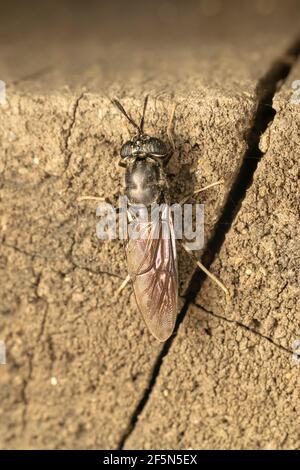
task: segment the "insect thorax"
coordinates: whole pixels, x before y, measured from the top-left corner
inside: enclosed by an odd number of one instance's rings
[[[147,158],[138,158],[133,161],[133,163],[128,164],[126,168],[125,179],[125,183],[126,187],[125,192],[130,204],[142,204],[148,207],[149,206],[154,203],[162,203],[163,194],[165,187],[163,170],[160,164],[154,160],[146,157]]]

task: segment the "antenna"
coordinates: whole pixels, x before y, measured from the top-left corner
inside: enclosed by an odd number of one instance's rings
[[[128,120],[139,132],[140,133],[142,133],[141,127],[137,125],[133,119],[128,114],[125,110],[121,104],[117,99],[110,100]],[[143,122],[143,117],[142,120]]]

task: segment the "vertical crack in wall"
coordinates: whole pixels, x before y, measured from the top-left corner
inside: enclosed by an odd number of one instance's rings
[[[239,171],[229,193],[213,234],[206,247],[201,261],[209,268],[220,251],[226,236],[231,227],[235,217],[239,210],[248,190],[252,183],[254,174],[259,162],[264,154],[259,147],[261,137],[269,125],[273,122],[276,112],[273,106],[273,99],[277,91],[283,84],[290,73],[300,53],[300,37],[292,45],[270,68],[258,83],[256,90],[256,99],[257,105],[251,126],[246,137],[247,148]],[[178,316],[174,334],[164,344],[151,372],[148,385],[143,394],[132,415],[129,423],[119,442],[118,449],[123,449],[137,422],[139,416],[147,404],[155,384],[165,357],[168,353],[177,335],[178,329],[186,314],[191,303],[193,303],[202,286],[206,276],[203,272],[196,269],[189,284],[185,296],[185,302]]]
[[[77,114],[80,102],[84,96],[85,92],[82,92],[76,99],[74,103],[73,108],[71,119],[68,129],[64,138],[64,149],[66,153],[66,156],[65,171],[68,169],[72,153],[70,149],[70,141],[72,134],[72,132],[76,122]]]

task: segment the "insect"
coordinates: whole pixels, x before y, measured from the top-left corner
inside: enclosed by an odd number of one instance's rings
[[[126,237],[125,248],[128,270],[128,276],[131,280],[137,304],[147,326],[152,334],[160,341],[164,341],[172,334],[176,320],[178,304],[178,275],[177,258],[173,223],[169,207],[165,204],[165,209],[154,220],[137,222],[135,230],[143,235],[136,239]],[[112,101],[122,113],[137,130],[136,136],[131,140],[124,143],[120,151],[121,159],[120,165],[125,167],[125,194],[128,199],[128,221],[133,222],[135,215],[135,206],[142,204],[149,212],[152,205],[168,203],[168,185],[164,169],[165,163],[170,157],[172,152],[168,150],[164,142],[158,138],[145,134],[143,128],[147,100],[146,96],[140,125],[136,124],[117,100]],[[167,236],[162,237],[163,225],[165,225]]]
[[[131,237],[127,234],[124,245],[128,270],[128,275],[118,290],[119,294],[129,282],[132,282],[137,305],[148,328],[155,338],[162,342],[167,340],[172,334],[175,326],[178,308],[178,271],[176,246],[172,215],[170,209],[168,181],[165,169],[167,164],[173,153],[174,146],[170,131],[175,109],[174,107],[171,115],[167,133],[171,144],[171,149],[159,138],[150,136],[144,132],[144,122],[148,96],[144,101],[143,111],[140,123],[138,125],[125,110],[119,101],[115,99],[112,102],[136,130],[136,135],[121,146],[119,165],[125,168],[125,194],[128,200],[127,217],[129,223],[135,223],[135,233],[141,236]],[[220,281],[203,266],[200,261],[195,260],[198,266],[227,293],[227,290]],[[140,206],[144,206],[149,217],[136,219],[136,209]],[[150,212],[154,204],[160,204],[164,209],[158,212],[157,217],[151,218]],[[197,193],[222,183],[219,181],[194,192]],[[84,197],[80,199],[98,199],[91,197]],[[182,246],[191,254],[185,244]]]

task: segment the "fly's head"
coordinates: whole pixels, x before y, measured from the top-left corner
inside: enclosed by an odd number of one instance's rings
[[[139,126],[125,110],[119,101],[115,99],[111,101],[127,119],[137,131],[136,135],[133,139],[126,142],[122,145],[120,153],[121,159],[120,166],[127,166],[127,163],[133,162],[134,160],[139,159],[151,158],[157,161],[163,161],[164,158],[169,156],[170,154],[165,143],[161,139],[147,135],[143,130],[144,124],[144,120],[148,97],[146,96],[143,109],[142,117]]]
[[[161,139],[144,134],[138,134],[135,138],[124,143],[121,149],[120,154],[122,159],[139,158],[144,158],[148,157],[157,158],[162,158],[162,159],[168,155],[168,150],[165,144]]]

